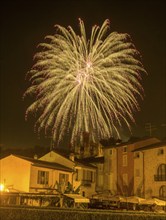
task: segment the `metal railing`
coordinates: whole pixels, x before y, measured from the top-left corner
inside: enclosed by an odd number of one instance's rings
[[[154,175],[154,180],[157,181],[166,181],[166,175]]]

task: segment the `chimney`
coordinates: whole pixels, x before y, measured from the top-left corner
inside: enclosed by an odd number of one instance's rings
[[[36,153],[34,156],[34,159],[38,159],[38,155]]]
[[[74,153],[70,153],[69,158],[70,160],[74,161],[75,157]]]

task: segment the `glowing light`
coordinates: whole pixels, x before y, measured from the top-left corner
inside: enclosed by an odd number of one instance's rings
[[[65,28],[59,25],[55,26],[57,31],[54,35],[46,37],[47,42],[39,45],[43,49],[34,56],[35,63],[28,75],[31,85],[24,95],[32,95],[36,100],[29,106],[26,112],[26,119],[28,114],[33,113],[37,118],[35,127],[39,133],[44,129],[46,134],[52,133],[54,140],[58,142],[63,139],[67,132],[71,134],[71,143],[78,143],[82,140],[80,136],[83,132],[89,132],[91,140],[95,142],[103,138],[108,138],[112,136],[119,136],[118,128],[124,121],[130,130],[130,121],[134,121],[134,117],[133,112],[139,109],[137,96],[143,98],[143,89],[141,85],[141,78],[140,73],[146,73],[141,63],[139,54],[131,40],[130,36],[126,33],[122,34],[117,32],[107,33],[110,27],[109,20],[105,20],[101,27],[96,25],[92,27],[91,35],[88,41],[83,21],[79,18],[80,28],[80,36],[75,33],[72,27]]]
[[[92,65],[93,64],[89,61],[88,60],[86,64],[87,68],[90,68]]]
[[[0,184],[0,190],[1,192],[4,191],[5,187],[4,184]]]

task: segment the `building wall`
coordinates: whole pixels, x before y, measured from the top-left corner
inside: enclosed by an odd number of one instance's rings
[[[98,192],[103,191],[104,185],[104,164],[103,163],[100,163],[96,164],[97,169],[96,172],[96,191]]]
[[[115,148],[108,148],[104,149],[104,169],[103,176],[104,174],[103,180],[104,178],[103,185],[103,189],[105,190],[109,190],[112,194],[116,194],[117,192],[117,152]]]
[[[79,192],[80,194],[86,197],[91,197],[94,193],[95,195],[96,189],[96,171],[97,170],[88,168],[77,166],[75,168],[75,173],[73,175],[73,184],[74,190],[78,189],[78,187],[80,191]]]
[[[12,188],[19,191],[29,192],[29,188],[30,172],[30,166],[31,166],[30,162],[14,156],[15,155],[11,155],[9,156],[4,158],[0,160],[0,182],[3,183],[5,182],[5,185],[10,188]]]
[[[58,163],[72,169],[74,167],[75,163],[67,158],[64,157],[57,153],[53,151],[50,152],[46,154],[40,158],[39,159],[39,160],[43,160],[45,161]]]
[[[59,185],[60,181],[60,174],[64,174],[68,176],[67,180],[64,183],[64,190],[67,186],[68,182],[72,183],[72,174],[73,173],[64,171],[51,169],[42,167],[32,166],[31,168],[30,185],[30,192],[34,192],[45,191],[48,189],[57,189],[57,182]],[[38,183],[38,173],[39,171],[48,172],[48,184],[42,184]]]
[[[163,147],[151,149],[144,151],[145,166],[144,170],[145,174],[145,198],[152,197],[150,196],[159,197],[159,190],[162,185],[166,185],[165,182],[166,181],[156,181],[153,176],[157,174],[157,170],[160,164],[166,164],[166,146],[163,146]],[[163,149],[165,153],[161,154],[158,153],[160,149]]]
[[[144,183],[144,168],[143,170],[144,164],[144,157],[143,153],[139,151],[140,152],[135,152],[134,155],[134,195],[142,197],[144,197],[144,190],[145,192]]]
[[[146,138],[148,139],[141,140],[134,143],[129,144],[120,146],[117,146],[117,164],[118,169],[117,170],[118,180],[117,182],[118,192],[123,195],[128,196],[133,195],[137,192],[138,194],[138,188],[141,187],[141,186],[143,179],[141,179],[141,174],[143,177],[143,172],[142,168],[143,164],[143,160],[141,166],[140,163],[139,163],[141,159],[141,156],[139,160],[134,160],[134,157],[135,155],[133,151],[141,147],[147,146],[156,143],[160,143],[160,140],[156,138]],[[137,172],[137,175],[139,175],[138,173],[140,170],[140,177],[136,178],[138,180],[134,180],[135,176],[134,172]],[[134,161],[135,161],[137,168],[134,169],[134,165],[135,167]],[[144,191],[146,190],[142,188],[141,190]],[[142,161],[143,159],[143,154],[142,156]],[[125,151],[126,149],[126,153]]]
[[[118,192],[122,195],[128,196],[133,195],[134,185],[134,165],[133,154],[132,149],[133,151],[134,147],[133,145],[126,145],[117,148],[117,176],[118,174],[117,182]]]
[[[166,164],[166,146],[161,146],[163,147],[158,147],[151,149],[149,149],[142,151],[135,152],[134,165],[134,194],[140,196],[147,198],[156,197],[160,197],[159,192],[160,188],[165,185],[166,188],[165,179],[157,181],[155,177],[157,174],[158,167],[162,164]],[[163,154],[159,154],[160,150],[163,150]],[[139,158],[138,156],[139,153]]]
[[[96,169],[85,167],[80,165],[76,165],[76,163],[75,162],[64,157],[53,151],[49,153],[40,158],[40,160],[44,160],[50,162],[54,162],[58,163],[75,170],[72,175],[73,175],[71,182],[75,190],[79,187],[80,189],[80,194],[82,194],[87,197],[88,197],[95,193],[95,190],[96,182],[94,181],[86,186],[83,181],[83,170],[86,171],[92,171],[94,174],[95,177],[96,173]],[[76,172],[75,172],[78,168],[79,169],[81,174],[80,181],[76,180]]]

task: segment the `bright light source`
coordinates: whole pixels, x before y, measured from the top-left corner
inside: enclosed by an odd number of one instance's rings
[[[4,191],[4,187],[5,189],[4,185],[5,184],[0,184],[0,191]]]
[[[93,65],[92,64],[89,60],[86,64],[87,68],[89,68]]]

